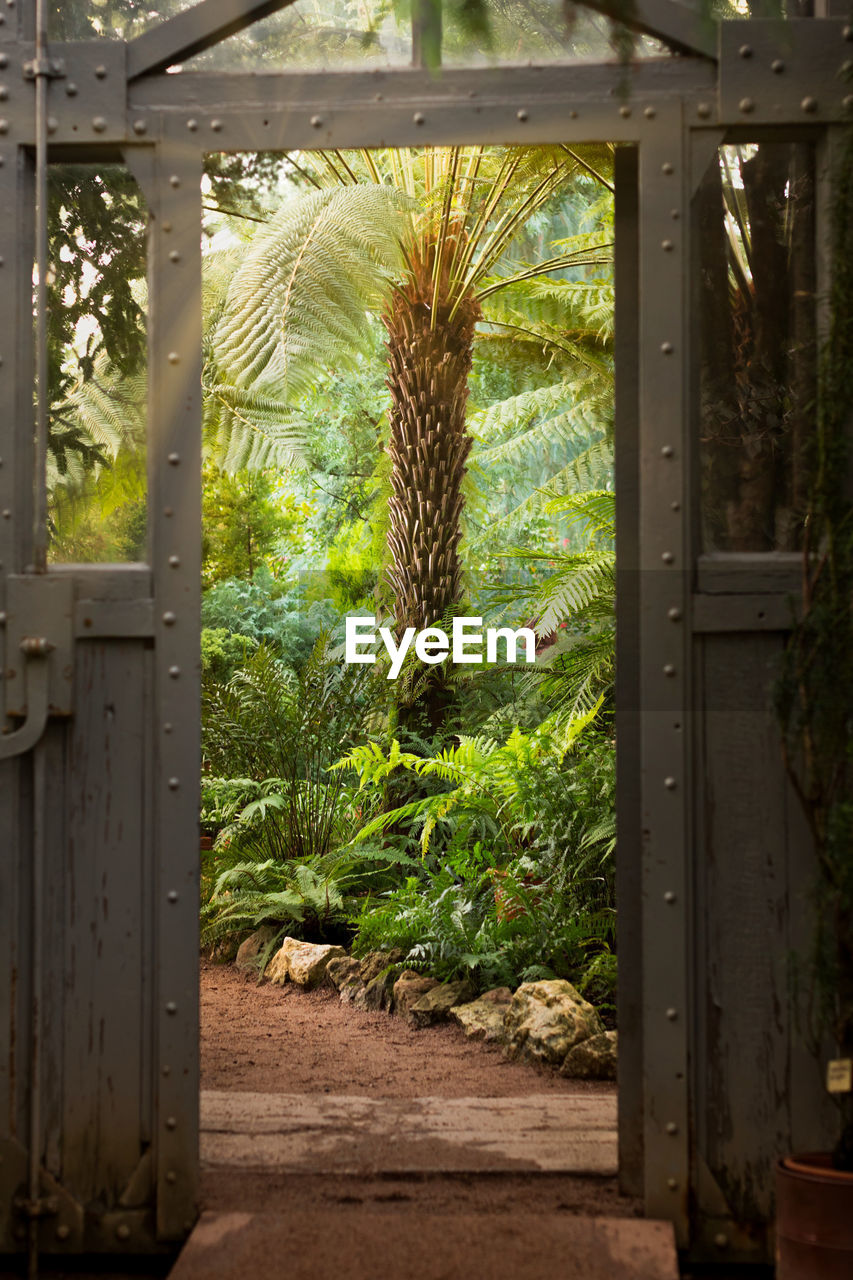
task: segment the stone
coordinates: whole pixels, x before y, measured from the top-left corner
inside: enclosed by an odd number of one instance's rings
[[[392,1005],[394,1012],[401,1016],[406,1016],[413,1003],[435,987],[439,985],[438,980],[411,969],[405,969],[397,978],[393,986],[392,999]]]
[[[392,948],[388,950],[377,950],[369,952],[359,961],[359,975],[364,983],[368,983],[390,965],[400,963],[403,959],[403,952],[397,948]]]
[[[542,1065],[560,1065],[575,1045],[605,1030],[596,1010],[566,980],[547,980],[522,984],[515,993],[506,1015],[506,1053],[508,1057]]]
[[[327,966],[331,960],[345,956],[347,952],[341,947],[336,945],[308,943],[286,936],[280,949],[275,953],[267,969],[267,976],[272,983],[282,985],[289,979],[303,988],[309,989],[319,986],[324,980]]]
[[[330,960],[326,969],[326,976],[339,991],[349,979],[359,974],[359,961],[347,955]]]
[[[560,1074],[567,1077],[600,1080],[617,1080],[617,1060],[618,1032],[608,1030],[580,1042],[570,1049],[560,1069]]]
[[[352,1002],[355,1007],[365,1010],[391,1010],[393,988],[396,976],[396,969],[395,965],[390,965],[366,983],[362,982],[361,989],[355,993]]]
[[[464,980],[438,984],[409,1006],[407,1018],[409,1024],[417,1029],[421,1029],[439,1022],[447,1020],[453,1007],[470,1001],[473,993],[469,983]]]
[[[261,954],[275,937],[278,931],[275,926],[262,926],[241,943],[237,952],[235,960],[235,967],[241,971],[257,971]]]
[[[355,972],[343,982],[339,989],[341,1002],[354,1004],[364,990],[366,985]]]
[[[512,991],[507,987],[499,987],[486,992],[473,1002],[458,1005],[451,1010],[451,1018],[459,1024],[468,1038],[490,1042],[502,1042],[505,1038],[505,1027],[506,1015],[512,999]]]

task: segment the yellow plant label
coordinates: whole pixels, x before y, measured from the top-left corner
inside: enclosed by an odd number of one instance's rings
[[[853,1059],[843,1058],[829,1061],[827,1065],[827,1090],[831,1093],[843,1093],[853,1091]]]

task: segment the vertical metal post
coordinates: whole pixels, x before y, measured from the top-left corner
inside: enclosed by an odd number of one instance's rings
[[[660,110],[658,127],[640,147],[639,348],[639,464],[640,468],[639,557],[642,837],[642,924],[644,1107],[644,1194],[647,1215],[673,1221],[680,1246],[688,1244],[689,1167],[688,1044],[688,869],[690,793],[690,654],[688,621],[690,554],[689,519],[688,350],[689,175],[681,103]]]
[[[639,509],[638,422],[639,394],[638,371],[639,246],[638,147],[620,146],[615,155],[615,477],[617,570],[616,579],[617,649],[616,667],[617,815],[617,899],[619,914],[619,956],[618,1003],[620,1034],[619,1075],[619,1184],[624,1194],[643,1195],[643,1074],[642,965],[641,802],[638,765],[640,755],[639,654],[639,588],[638,555]]]
[[[157,981],[156,1023],[157,1081],[154,1106],[158,1238],[181,1240],[192,1226],[196,1211],[198,1128],[198,882],[199,710],[201,375],[201,155],[189,139],[166,137],[157,149],[155,189],[150,193],[149,300],[149,522],[155,607],[154,695],[155,920]]]
[[[48,427],[48,356],[47,345],[48,189],[47,124],[49,73],[47,50],[47,31],[48,11],[47,0],[36,0],[35,86],[36,102],[35,122],[36,142],[36,264],[37,276],[36,299],[36,417],[34,479],[34,565],[37,572],[46,571],[47,543],[47,492],[46,469]]]

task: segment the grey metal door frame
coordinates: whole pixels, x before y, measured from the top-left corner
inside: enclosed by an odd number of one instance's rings
[[[697,953],[693,944],[696,768],[694,633],[708,624],[707,581],[724,569],[699,562],[693,487],[689,209],[695,185],[727,130],[807,127],[818,132],[847,118],[852,105],[837,74],[851,38],[842,21],[731,22],[709,32],[678,4],[657,0],[638,6],[638,27],[665,36],[684,56],[636,63],[464,70],[242,75],[162,74],[163,69],[283,4],[245,0],[208,0],[134,41],[53,45],[34,66],[34,3],[8,9],[0,31],[0,394],[7,411],[0,454],[0,586],[28,634],[73,652],[67,703],[50,694],[55,714],[35,749],[0,762],[0,945],[4,959],[0,999],[0,1251],[18,1248],[29,1217],[44,1251],[147,1250],[182,1239],[194,1219],[197,1188],[197,832],[200,387],[200,177],[204,152],[489,142],[615,142],[627,148],[619,163],[617,205],[619,304],[617,409],[620,575],[636,575],[620,599],[620,902],[626,963],[620,993],[623,1023],[621,1135],[625,1185],[643,1192],[647,1214],[674,1221],[680,1245],[704,1256],[726,1248],[758,1256],[716,1192],[699,1184],[694,1156]],[[140,181],[150,209],[150,544],[148,566],[31,572],[33,513],[31,444],[33,347],[29,320],[36,78],[47,81],[47,131],[51,160],[125,161]],[[140,846],[144,903],[137,1084],[141,1099],[114,1113],[141,1155],[124,1192],[98,1212],[61,1179],[63,1145],[75,1139],[63,1090],[81,1069],[61,1001],[38,1001],[40,940],[61,924],[72,872],[63,855],[50,865],[57,878],[34,913],[30,869],[34,841],[45,839],[32,789],[74,776],[74,760],[103,729],[103,715],[87,703],[93,654],[116,654],[123,644],[145,648],[139,739],[150,823]],[[32,1072],[31,1029],[63,1060],[65,1074]],[[58,688],[58,660],[32,651],[25,659],[29,697],[41,662]],[[733,626],[748,626],[742,576],[726,607]],[[22,1195],[28,1148],[36,1153],[41,1192]],[[123,1002],[102,972],[107,1012]],[[64,1119],[38,1117],[41,1091]],[[20,662],[7,630],[4,670]],[[54,815],[55,843],[66,850],[68,833]],[[55,961],[49,975],[68,985]]]

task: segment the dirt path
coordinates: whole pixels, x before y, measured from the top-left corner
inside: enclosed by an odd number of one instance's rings
[[[508,1062],[498,1048],[467,1040],[459,1027],[448,1024],[423,1031],[411,1030],[403,1020],[381,1013],[366,1013],[341,1004],[337,993],[324,987],[309,994],[287,984],[284,988],[258,983],[229,966],[204,962],[201,974],[201,1057],[202,1089],[254,1091],[258,1092],[360,1094],[386,1098],[443,1097],[504,1097],[546,1093],[615,1095],[614,1084],[572,1081],[527,1065]]]
[[[469,1041],[455,1024],[417,1031],[385,1013],[367,1013],[342,1005],[335,991],[323,989],[308,994],[292,987],[260,985],[229,967],[204,962],[201,977],[201,1053],[203,1090],[342,1096],[362,1095],[373,1099],[546,1097],[591,1100],[597,1095],[612,1099],[616,1088],[611,1084],[571,1081],[527,1065],[507,1062],[498,1048]],[[202,1207],[220,1211],[266,1212],[285,1203],[292,1210],[329,1206],[335,1217],[388,1207],[433,1212],[561,1212],[635,1217],[640,1211],[639,1203],[619,1195],[615,1177],[546,1173],[453,1171],[395,1176],[379,1172],[354,1178],[321,1169],[312,1173],[206,1167],[203,1174]]]

